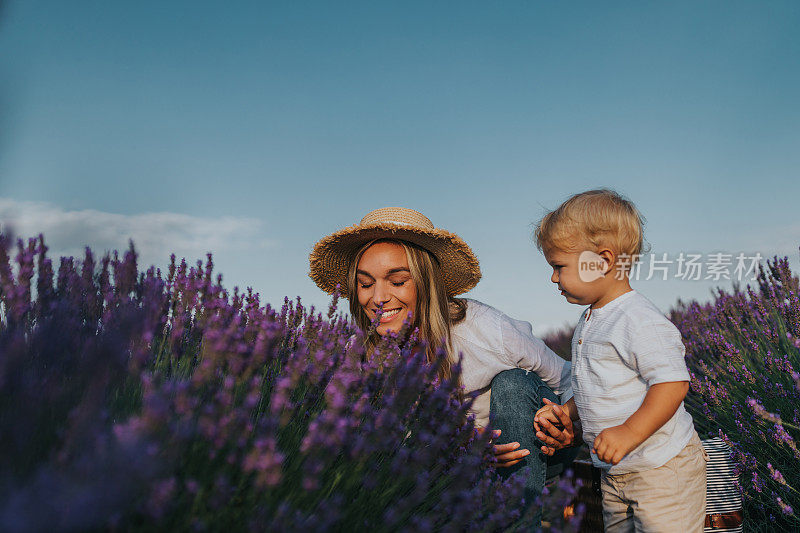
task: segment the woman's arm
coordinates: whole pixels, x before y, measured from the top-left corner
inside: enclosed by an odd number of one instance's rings
[[[504,315],[501,330],[504,350],[510,364],[536,373],[564,403],[563,409],[546,398],[542,401],[547,404],[542,410],[551,411],[551,418],[538,425],[534,424],[537,438],[545,444],[541,448],[546,455],[552,455],[556,450],[574,445],[576,441],[572,420],[578,420],[577,410],[572,399],[571,376],[571,363],[556,355],[541,339],[532,334],[532,326],[527,322],[514,320]]]
[[[534,372],[541,378],[560,399],[562,404],[572,398],[571,373],[571,363],[555,354],[542,340],[533,334],[531,324],[524,321],[515,320],[503,315],[501,329],[503,349],[508,363],[513,366]]]

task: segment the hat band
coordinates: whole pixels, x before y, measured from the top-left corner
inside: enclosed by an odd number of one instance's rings
[[[386,224],[390,224],[402,226],[410,226],[417,227],[416,225],[408,222],[398,221],[384,221],[386,222],[381,222],[379,223]]]

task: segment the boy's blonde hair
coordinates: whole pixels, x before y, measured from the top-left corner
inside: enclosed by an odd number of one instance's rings
[[[575,194],[556,209],[546,214],[537,225],[535,232],[535,239],[538,250],[547,250],[554,249],[566,252],[582,251],[586,249],[596,251],[603,247],[610,248],[617,256],[626,255],[634,259],[644,251],[644,218],[632,202],[616,192],[608,189],[598,189]]]

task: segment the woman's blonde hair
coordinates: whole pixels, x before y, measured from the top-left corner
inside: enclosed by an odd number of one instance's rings
[[[425,249],[406,241],[390,239],[377,239],[367,243],[359,249],[350,265],[348,273],[348,295],[351,313],[357,325],[364,331],[370,331],[371,321],[358,301],[357,266],[364,252],[374,244],[381,242],[387,242],[399,245],[404,249],[409,266],[409,270],[417,292],[416,311],[410,331],[417,330],[418,340],[425,343],[428,363],[435,362],[439,351],[443,351],[448,355],[441,362],[438,374],[442,380],[451,378],[454,359],[450,327],[464,319],[466,312],[466,302],[447,294],[442,278],[441,268],[435,257]],[[368,352],[373,350],[378,343],[379,335],[374,330],[367,340]]]
[[[570,252],[591,248],[595,251],[604,246],[609,247],[619,256],[624,254],[634,259],[644,251],[644,218],[632,202],[616,192],[608,189],[596,189],[574,195],[553,211],[546,214],[537,225],[535,232],[535,243],[540,250],[548,250],[552,249]]]

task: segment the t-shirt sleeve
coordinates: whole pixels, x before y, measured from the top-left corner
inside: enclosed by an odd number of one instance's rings
[[[504,316],[501,325],[502,343],[504,356],[510,365],[516,367],[535,372],[561,399],[562,404],[572,398],[571,373],[571,364],[557,355],[540,339],[533,334],[531,323],[515,320]]]
[[[630,350],[631,362],[649,386],[665,382],[690,381],[690,376],[684,359],[685,351],[679,330],[665,316],[640,322],[631,332],[630,343]]]

